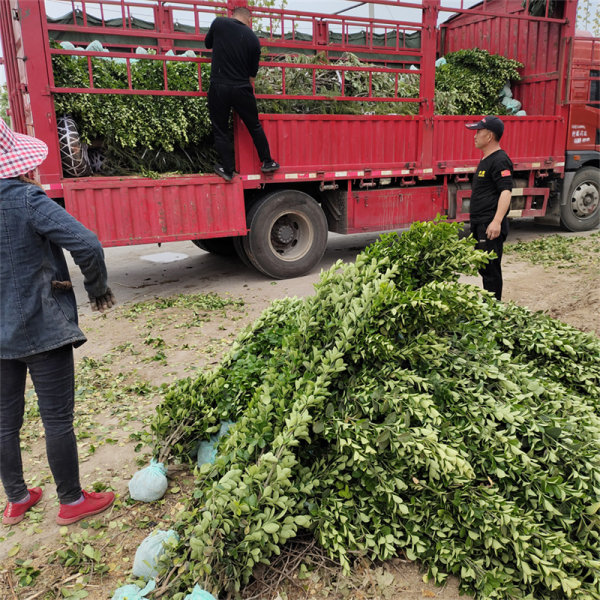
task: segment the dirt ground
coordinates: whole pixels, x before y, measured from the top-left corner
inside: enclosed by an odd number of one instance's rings
[[[28,390],[26,424],[23,430],[23,459],[29,485],[43,485],[44,498],[19,526],[0,528],[0,600],[71,598],[107,599],[130,577],[135,551],[142,539],[155,529],[168,529],[183,508],[182,499],[193,488],[192,476],[183,470],[170,473],[169,491],[161,501],[149,505],[130,500],[127,485],[134,472],[149,462],[148,447],[140,447],[139,434],[161,398],[159,386],[216,363],[244,325],[256,318],[272,299],[292,295],[303,296],[311,293],[319,271],[295,280],[270,281],[234,261],[210,255],[188,245],[179,244],[164,248],[108,249],[107,256],[110,280],[120,305],[105,316],[93,314],[84,306],[81,279],[72,271],[81,307],[81,325],[90,341],[77,351],[77,404],[76,429],[78,433],[82,483],[86,489],[113,489],[118,497],[112,510],[80,524],[62,528],[54,523],[59,503],[46,461],[42,430],[33,392]],[[505,300],[551,315],[587,332],[600,333],[600,236],[589,233],[583,258],[546,265],[531,263],[527,250],[507,253],[504,260]],[[305,580],[294,579],[278,586],[280,600],[299,600],[303,598],[368,600],[459,599],[458,582],[451,578],[444,588],[425,583],[418,565],[400,558],[381,565],[359,563],[351,577],[342,577],[334,567],[325,564]],[[337,259],[350,260],[375,236],[359,236],[355,241],[333,240],[320,267],[325,269]],[[511,243],[560,233],[556,228],[538,228],[526,222],[512,229]],[[225,306],[207,303],[191,295],[213,292],[230,303]],[[171,264],[146,258],[161,253]],[[187,294],[177,302],[163,301],[178,294]],[[464,278],[464,282],[479,283],[478,278]],[[178,259],[165,253],[181,254]]]

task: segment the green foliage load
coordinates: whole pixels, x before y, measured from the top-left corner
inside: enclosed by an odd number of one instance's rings
[[[344,86],[342,91],[341,72],[333,69],[322,69],[302,68],[296,65],[328,65],[364,67],[368,66],[352,53],[345,53],[340,59],[329,62],[323,52],[314,56],[298,55],[282,55],[276,60],[294,66],[285,70],[285,90],[288,95],[298,95],[309,96],[313,94],[313,71],[315,75],[315,89],[316,95],[334,98],[344,95],[349,98],[359,98],[367,96],[369,92],[369,71],[345,71],[344,76]],[[417,114],[419,106],[417,102],[377,102],[359,101],[314,100],[259,99],[259,112],[282,114]],[[268,67],[262,68],[256,81],[256,94],[283,94],[282,68]],[[373,72],[371,85],[374,97],[395,97],[395,73]],[[398,80],[398,98],[419,98],[419,76],[412,74],[400,74]]]
[[[479,598],[600,599],[600,340],[547,317],[510,304],[502,304],[477,288],[457,283],[460,273],[476,273],[488,256],[473,249],[474,239],[458,239],[459,224],[417,223],[404,235],[389,234],[360,254],[352,265],[339,262],[323,273],[312,297],[276,301],[239,338],[230,352],[216,369],[171,385],[152,425],[157,455],[192,462],[196,445],[217,431],[222,420],[237,421],[219,445],[216,463],[202,465],[196,473],[196,487],[177,526],[181,541],[165,560],[160,588],[177,600],[196,582],[216,594],[228,591],[234,596],[251,577],[255,565],[268,562],[301,529],[311,530],[322,546],[348,570],[357,554],[383,560],[402,554],[427,566],[429,575],[440,583],[451,573],[460,577],[463,590]]]
[[[70,115],[75,119],[82,142],[92,146],[100,146],[108,153],[107,169],[140,171],[140,166],[161,171],[173,170],[193,171],[213,169],[206,139],[211,129],[205,97],[78,93],[74,94],[56,94],[55,99],[56,115]],[[55,84],[60,87],[90,87],[87,57],[56,55],[53,59]],[[127,65],[111,59],[91,58],[94,88],[127,89]],[[163,62],[141,57],[131,62],[132,87],[137,90],[164,90]],[[173,61],[166,63],[169,91],[198,91],[198,64],[194,62]],[[203,63],[201,67],[203,89],[208,89],[210,66]]]
[[[499,94],[505,84],[509,81],[517,81],[521,78],[517,70],[524,66],[517,61],[479,49],[465,49],[446,55],[446,63],[436,68],[436,91],[455,94],[455,106],[458,114],[472,115],[505,114],[506,110],[499,100]]]
[[[176,170],[186,172],[211,171],[214,158],[208,138],[211,128],[205,97],[188,97],[144,95],[78,93],[55,95],[56,115],[70,115],[76,120],[83,143],[104,148],[108,158],[103,171],[139,171],[144,168],[161,172]],[[447,55],[448,64],[438,68],[435,98],[436,114],[502,114],[505,110],[499,99],[499,93],[507,80],[518,80],[520,63],[476,49]],[[385,114],[416,115],[419,111],[419,102],[401,101],[391,102],[383,101],[289,100],[258,100],[259,110],[265,113],[336,114]],[[370,77],[374,97],[420,98],[419,75],[373,72]],[[56,87],[90,87],[87,57],[56,55],[52,58]],[[127,64],[106,58],[92,58],[94,88],[127,89]],[[164,90],[163,61],[141,58],[131,63],[132,87],[137,90]],[[194,62],[172,61],[166,63],[169,91],[198,91],[198,64]],[[286,92],[290,95],[313,95],[313,69],[295,67],[286,69]],[[294,65],[313,65],[334,64],[341,67],[370,66],[349,52],[331,64],[322,53],[311,57],[283,55],[280,61]],[[342,95],[340,70],[316,69],[316,91],[318,95],[333,97]],[[343,95],[350,98],[360,98],[368,95],[370,73],[363,71],[347,71],[344,76]],[[282,69],[273,67],[261,69],[255,85],[257,94],[282,94]],[[211,65],[201,64],[202,90],[208,89]]]
[[[343,90],[340,71],[329,69],[316,69],[315,80],[317,95],[334,97],[361,98],[369,95],[369,79],[371,79],[372,96],[382,98],[397,97],[404,100],[392,102],[386,101],[363,101],[357,100],[347,101],[325,100],[312,101],[302,100],[258,100],[259,111],[264,113],[337,114],[383,114],[416,115],[419,111],[419,103],[407,101],[420,97],[419,75],[410,73],[398,74],[391,72],[345,71]],[[332,64],[342,67],[368,67],[373,65],[365,64],[353,53],[344,53],[341,58],[330,63],[322,52],[314,56],[296,55],[283,55],[278,60],[293,65],[315,65]],[[313,95],[313,69],[295,67],[285,69],[286,82],[285,89],[288,95]],[[282,77],[282,69],[271,67],[262,69],[256,83],[256,93],[261,94],[283,94]],[[455,101],[455,91],[435,91],[436,114],[458,114]]]

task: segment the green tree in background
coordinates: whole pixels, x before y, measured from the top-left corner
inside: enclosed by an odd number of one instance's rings
[[[253,6],[269,8],[283,8],[287,5],[287,0],[248,0],[248,5]]]
[[[577,24],[577,29],[586,30],[590,32],[594,35],[600,37],[600,10],[597,0],[580,0],[578,5]]]
[[[0,85],[0,116],[10,127],[11,123],[10,117],[7,114],[7,112],[9,107],[7,85],[5,84]]]

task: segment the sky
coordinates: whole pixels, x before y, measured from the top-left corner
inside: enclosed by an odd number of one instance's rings
[[[362,17],[369,16],[368,2],[359,7],[360,2],[356,0],[288,0],[286,8],[310,12],[331,13],[350,8],[345,14]],[[391,18],[411,20],[420,20],[418,11],[406,8],[378,5],[373,5],[375,18],[386,19]],[[46,0],[46,13],[53,17],[61,16],[71,10],[71,0]],[[443,0],[444,6],[460,6],[460,0]],[[0,64],[0,86],[6,83],[4,67]],[[597,15],[600,10],[600,0],[592,0],[592,5]],[[463,0],[465,7],[474,4],[477,0]],[[150,14],[142,14],[136,15],[143,19],[152,20]],[[115,18],[121,15],[118,8],[113,8]],[[180,11],[178,20],[184,22],[184,13]],[[408,3],[416,2],[416,0],[403,0]],[[446,14],[443,20],[450,15]],[[76,1],[76,6],[81,4]]]

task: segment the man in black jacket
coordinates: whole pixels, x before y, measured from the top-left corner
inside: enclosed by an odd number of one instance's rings
[[[513,165],[510,159],[499,143],[504,131],[504,123],[496,116],[486,116],[480,121],[466,127],[476,131],[474,142],[483,155],[473,178],[470,208],[471,234],[477,239],[477,248],[494,253],[498,256],[479,271],[482,276],[484,289],[493,293],[497,299],[501,300],[503,284],[501,266],[503,244],[508,232],[507,214],[510,207],[513,182]]]
[[[233,18],[217,17],[212,23],[205,39],[206,48],[212,49],[211,74],[208,101],[209,114],[212,124],[216,149],[223,163],[215,166],[215,172],[229,182],[233,178],[235,165],[234,150],[229,137],[229,120],[232,107],[236,111],[250,132],[262,164],[261,170],[266,173],[278,170],[280,165],[272,159],[267,138],[259,121],[256,100],[252,86],[258,70],[260,55],[260,42],[251,29],[251,12],[246,8],[240,7],[233,10]]]

